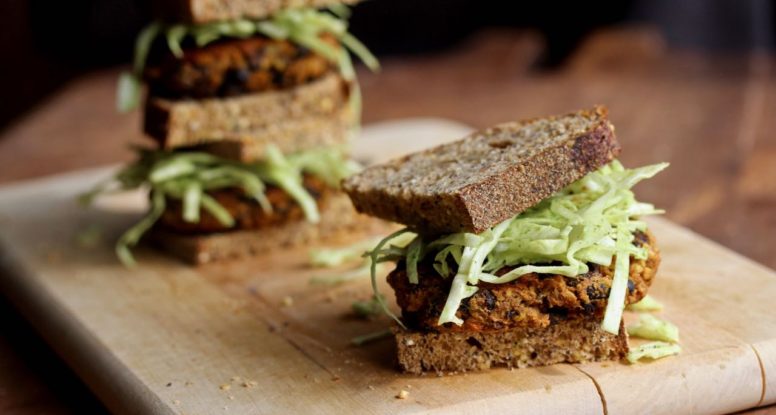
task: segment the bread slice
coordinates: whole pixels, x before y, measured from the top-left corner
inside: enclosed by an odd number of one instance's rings
[[[356,234],[365,234],[382,229],[383,223],[375,219],[360,215],[354,211],[346,195],[339,193],[331,196],[326,205],[321,208],[321,221],[317,224],[309,223],[304,219],[269,228],[197,235],[186,235],[158,229],[154,229],[149,236],[153,244],[187,262],[196,265],[248,257],[267,252],[303,245],[321,243]]]
[[[336,74],[330,74],[314,82],[288,90],[259,93],[226,98],[217,98],[198,100],[173,100],[149,96],[145,111],[144,129],[147,134],[159,142],[160,147],[167,149],[208,145],[207,151],[242,161],[252,161],[262,157],[267,144],[274,143],[285,153],[294,152],[316,147],[344,144],[348,141],[350,131],[354,123],[354,117],[348,102],[349,90],[347,82]]]
[[[174,23],[204,23],[222,20],[232,20],[240,18],[261,19],[269,16],[280,10],[291,8],[306,7],[320,8],[329,5],[341,3],[349,4],[356,3],[358,0],[168,0],[152,2],[155,18]]]
[[[350,118],[350,111],[343,108],[343,113],[333,117],[328,116],[310,117],[306,119],[281,121],[276,124],[277,129],[272,129],[261,139],[257,139],[234,141],[219,141],[208,143],[193,147],[195,150],[209,153],[227,159],[245,162],[260,160],[264,157],[267,144],[274,144],[285,154],[299,151],[332,146],[340,146],[345,149],[352,138],[354,133],[353,124]]]
[[[358,211],[403,224],[423,233],[438,234],[466,231],[479,233],[517,214],[614,159],[620,149],[605,108],[599,106],[570,114],[503,124],[474,133],[461,140],[436,147],[369,168],[345,181],[343,187],[349,195]]]
[[[624,358],[628,351],[627,335],[622,322],[618,336],[601,330],[599,318],[577,318],[557,321],[542,329],[528,329],[524,328],[482,332],[429,332],[407,331],[397,327],[393,329],[398,349],[398,364],[403,371],[416,374],[428,371],[444,373],[481,370],[499,366],[520,368],[542,366],[560,363],[578,363],[607,360],[618,360]]]

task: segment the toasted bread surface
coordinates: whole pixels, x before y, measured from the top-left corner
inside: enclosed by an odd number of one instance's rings
[[[171,149],[206,145],[214,147],[204,151],[245,161],[252,161],[262,157],[268,144],[275,144],[284,154],[324,146],[345,144],[349,138],[349,132],[353,125],[353,114],[348,103],[348,84],[339,75],[331,74],[312,83],[281,91],[273,91],[223,98],[173,100],[150,96],[146,105],[144,125],[146,133],[157,141],[162,148]]]
[[[605,108],[601,106],[569,114],[503,124],[473,133],[464,139],[405,156],[381,165],[371,167],[345,181],[343,186],[359,212],[404,224],[417,231],[429,234],[464,232],[479,233],[517,214],[614,159],[620,150]]]

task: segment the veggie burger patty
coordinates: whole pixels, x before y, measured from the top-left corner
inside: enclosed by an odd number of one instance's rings
[[[407,278],[406,267],[402,261],[388,277],[388,281],[395,291],[398,304],[401,308],[404,322],[410,328],[433,331],[484,331],[520,327],[540,328],[546,327],[554,320],[573,315],[588,314],[603,316],[614,272],[614,265],[607,267],[591,264],[589,272],[575,277],[547,274],[526,274],[511,282],[501,284],[479,283],[477,292],[472,296],[463,300],[456,315],[464,321],[460,327],[450,323],[436,325],[446,301],[451,287],[452,277],[442,278],[429,263],[418,264],[419,284],[411,284]],[[631,257],[627,304],[635,303],[645,296],[659,265],[660,255],[654,238],[650,233],[635,232],[633,244],[647,248],[648,256],[644,261]],[[515,267],[504,267],[495,274],[502,275]]]
[[[228,227],[219,222],[214,216],[205,210],[201,211],[200,221],[195,223],[184,221],[182,214],[182,204],[180,200],[171,198],[167,200],[166,208],[157,225],[161,228],[181,233],[189,233],[193,234],[232,231],[237,230],[260,229],[273,226],[278,226],[289,222],[305,220],[305,215],[298,203],[286,191],[274,186],[267,186],[265,194],[272,208],[272,212],[265,212],[256,200],[246,195],[241,189],[231,188],[209,191],[208,194],[224,207],[234,219],[235,223],[234,227]],[[328,186],[320,179],[310,175],[304,175],[303,184],[305,188],[316,201],[319,209],[325,205],[328,199],[335,190]]]
[[[276,40],[258,36],[244,39],[226,39],[203,47],[183,49],[183,56],[179,58],[170,53],[166,53],[156,59],[156,63],[146,69],[145,76],[153,95],[176,99],[183,98],[205,98],[230,96],[290,88],[319,79],[336,67],[322,56],[286,40]],[[323,37],[322,39],[336,48],[338,43],[332,38]]]

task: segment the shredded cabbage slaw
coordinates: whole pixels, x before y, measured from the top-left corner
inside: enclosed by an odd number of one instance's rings
[[[669,343],[661,341],[656,341],[654,342],[645,343],[637,347],[630,350],[626,356],[626,358],[631,364],[635,363],[644,358],[646,358],[654,360],[678,354],[681,352],[681,345],[674,343]]]
[[[667,167],[667,162],[633,169],[626,169],[616,160],[596,171],[591,173],[529,209],[480,234],[464,233],[449,234],[431,241],[417,235],[408,245],[402,247],[391,244],[391,239],[409,232],[406,228],[388,236],[369,253],[372,263],[372,284],[377,298],[375,267],[380,262],[405,260],[410,283],[417,283],[417,263],[430,255],[434,261],[433,267],[441,276],[452,279],[451,289],[437,324],[453,323],[461,326],[463,322],[456,314],[463,300],[477,292],[479,281],[496,284],[507,283],[529,273],[558,274],[573,278],[589,271],[589,264],[611,266],[614,262],[614,275],[601,328],[612,334],[618,333],[626,296],[631,258],[646,259],[648,249],[633,245],[633,232],[646,230],[646,223],[638,219],[643,216],[664,213],[650,204],[638,202],[630,189],[640,181],[650,178]],[[384,311],[403,327],[402,322],[381,302]],[[499,277],[494,272],[505,267],[516,267]]]
[[[656,340],[670,342],[674,343],[679,342],[679,330],[674,324],[649,314],[644,313],[639,315],[639,322],[626,328],[627,332],[631,336],[652,340]]]
[[[626,308],[631,311],[638,312],[660,311],[664,308],[663,304],[647,293],[640,301],[636,303],[631,304]]]
[[[340,148],[315,149],[284,156],[276,146],[269,145],[265,160],[251,163],[245,163],[224,159],[204,152],[171,152],[138,148],[139,157],[137,161],[121,170],[112,179],[101,184],[79,198],[87,205],[99,194],[142,188],[150,188],[150,209],[148,214],[122,235],[116,245],[117,256],[128,267],[136,264],[130,250],[156,222],[165,210],[168,199],[182,200],[182,217],[186,222],[199,223],[201,210],[205,210],[226,227],[234,226],[234,217],[207,192],[225,188],[239,188],[256,201],[264,211],[270,212],[272,208],[265,195],[266,185],[272,185],[280,188],[290,195],[301,207],[307,220],[314,223],[320,219],[316,202],[302,184],[303,173],[312,174],[333,187],[338,187],[340,181],[361,168],[356,162],[346,159]]]
[[[257,35],[263,35],[273,39],[292,41],[317,53],[337,64],[343,77],[348,80],[355,80],[355,72],[348,50],[359,58],[372,71],[380,69],[378,61],[360,41],[347,31],[347,19],[350,12],[346,5],[327,8],[329,12],[306,8],[300,8],[281,10],[267,19],[259,20],[240,19],[201,24],[165,24],[161,22],[153,22],[142,30],[136,39],[132,71],[123,73],[120,77],[117,88],[117,109],[121,112],[127,112],[137,107],[140,101],[142,76],[150,49],[155,39],[160,36],[165,39],[168,49],[177,57],[183,56],[182,42],[189,36],[197,46],[201,47],[221,38],[245,38]],[[360,114],[360,92],[355,84],[351,100],[356,115]],[[320,37],[324,32],[333,36],[345,47],[339,48],[322,41]]]
[[[646,313],[640,313],[638,323],[631,325],[627,327],[627,332],[629,336],[636,337],[654,341],[646,343],[630,349],[625,358],[631,363],[634,363],[643,358],[648,358],[654,360],[677,354],[681,352],[681,346],[678,344],[679,340],[679,330],[677,326],[667,321]]]

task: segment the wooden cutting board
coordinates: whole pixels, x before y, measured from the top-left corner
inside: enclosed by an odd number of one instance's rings
[[[408,376],[395,372],[391,340],[383,340],[357,348],[349,343],[353,336],[384,329],[390,323],[384,318],[364,322],[350,315],[350,303],[370,297],[369,281],[362,279],[335,286],[312,285],[310,278],[334,272],[308,268],[306,249],[267,255],[239,263],[192,268],[144,248],[137,251],[141,266],[131,271],[116,263],[111,241],[143,211],[144,197],[138,194],[105,198],[98,208],[83,210],[74,202],[74,196],[110,174],[113,168],[76,173],[7,187],[0,190],[0,288],[113,411],[126,414],[395,413],[640,413],[659,414],[728,412],[776,402],[776,314],[772,305],[776,295],[776,273],[666,220],[649,220],[665,258],[651,293],[667,305],[663,315],[681,328],[683,354],[655,362],[632,365],[616,362],[516,370],[501,369],[453,376]],[[356,153],[361,160],[376,161],[462,135],[466,127],[437,120],[411,120],[366,128],[356,145]],[[103,229],[101,242],[83,240],[83,230],[97,225]],[[402,389],[410,392],[406,399],[394,398]]]

